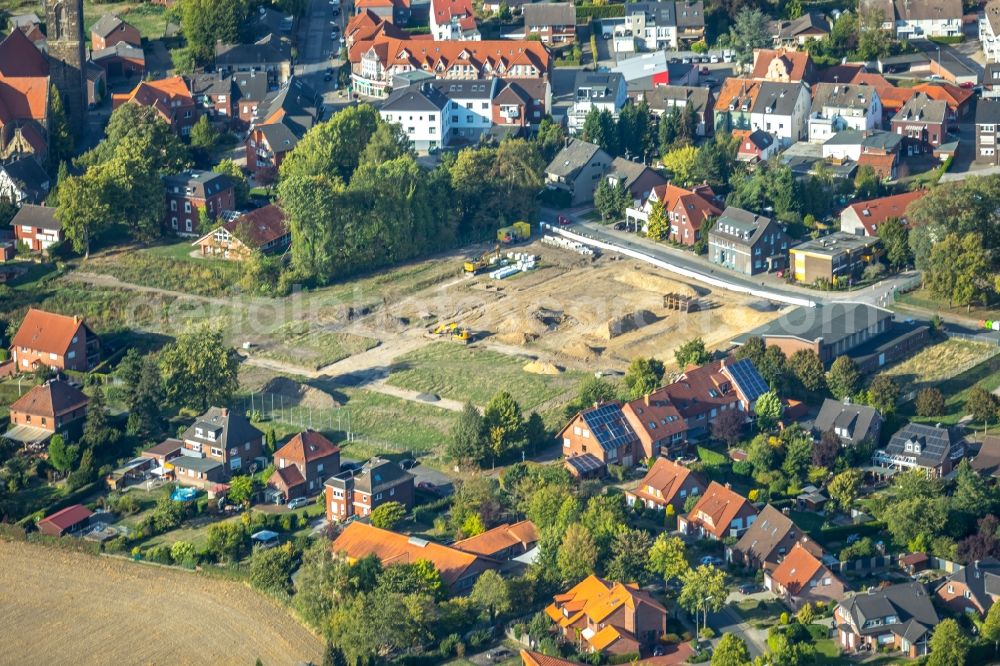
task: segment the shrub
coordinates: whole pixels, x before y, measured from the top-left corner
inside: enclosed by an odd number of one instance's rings
[[[461,643],[461,637],[457,634],[450,634],[441,640],[438,650],[441,657],[446,658],[455,655],[458,647]]]
[[[170,549],[165,545],[161,544],[147,550],[145,556],[147,560],[161,564],[167,565],[171,563],[171,556]]]

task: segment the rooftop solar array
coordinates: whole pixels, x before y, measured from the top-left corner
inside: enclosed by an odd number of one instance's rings
[[[609,402],[594,409],[583,412],[582,416],[596,439],[605,451],[615,449],[634,440],[636,436],[627,422],[619,404]]]
[[[566,459],[566,463],[573,467],[582,476],[587,475],[604,467],[604,465],[595,455],[588,453],[570,457]]]
[[[761,395],[770,389],[755,367],[749,359],[742,359],[726,366],[726,370],[748,401],[753,402]]]
[[[946,458],[950,450],[951,440],[949,431],[945,428],[939,428],[922,424],[911,423],[893,435],[886,449],[887,453],[894,455],[910,455],[921,458],[941,461]],[[906,450],[906,443],[911,443],[910,451]],[[914,444],[919,444],[919,452],[915,450]]]

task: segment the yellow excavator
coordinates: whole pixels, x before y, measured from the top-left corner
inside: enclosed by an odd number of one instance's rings
[[[445,322],[437,325],[429,334],[440,337],[450,336],[453,341],[467,343],[471,341],[472,337],[471,331],[467,328],[461,327],[455,322]]]
[[[499,259],[501,252],[501,245],[497,243],[493,252],[487,252],[472,258],[465,261],[463,267],[465,273],[475,275],[483,272],[489,269],[491,265],[490,260],[495,257]]]

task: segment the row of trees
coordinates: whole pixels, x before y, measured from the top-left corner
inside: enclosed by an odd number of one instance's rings
[[[471,403],[467,403],[452,429],[444,451],[448,458],[465,467],[484,466],[488,461],[491,467],[512,451],[529,446],[536,447],[544,444],[546,432],[541,416],[533,411],[526,419],[520,406],[508,391],[499,391],[489,400],[482,413]]]

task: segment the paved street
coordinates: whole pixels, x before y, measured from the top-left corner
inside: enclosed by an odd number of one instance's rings
[[[708,624],[715,631],[716,635],[720,637],[725,634],[730,633],[735,634],[744,640],[752,657],[763,655],[767,651],[766,630],[755,629],[741,619],[738,613],[728,605],[720,611],[715,613],[708,613]]]

